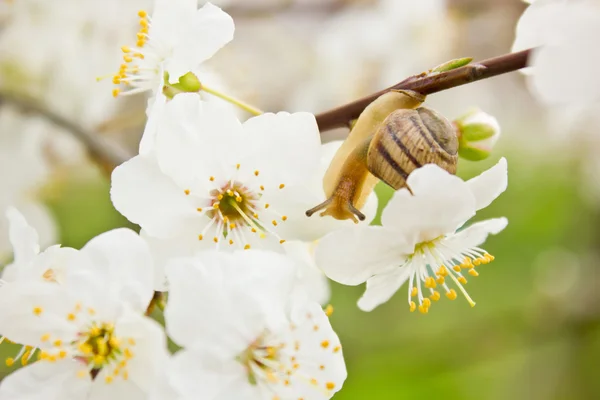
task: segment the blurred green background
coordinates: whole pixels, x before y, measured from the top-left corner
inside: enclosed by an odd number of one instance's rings
[[[434,398],[457,399],[590,399],[600,398],[600,382],[597,378],[600,349],[600,322],[597,263],[600,240],[600,216],[581,201],[569,167],[575,161],[563,160],[559,163],[549,160],[532,163],[528,155],[509,148],[497,150],[509,159],[509,188],[499,199],[476,216],[476,220],[505,215],[509,220],[509,226],[501,235],[490,238],[484,247],[497,258],[494,262],[481,268],[479,277],[470,279],[467,288],[478,305],[472,309],[462,297],[452,302],[444,298],[432,306],[429,314],[409,313],[403,290],[389,302],[370,313],[361,312],[355,305],[364,288],[333,285],[332,305],[336,308],[331,320],[342,341],[350,375],[342,391],[335,398],[341,400]],[[108,229],[128,224],[116,212],[109,201],[107,180],[99,173],[90,178],[63,181],[49,203],[59,223],[63,246],[81,247],[91,237]],[[491,165],[495,160],[476,163],[460,160],[459,175],[468,179]],[[5,344],[0,347],[1,358],[15,355],[19,347]],[[383,187],[377,187],[382,200],[388,199],[391,191]],[[1,365],[0,374],[8,373],[10,369]]]

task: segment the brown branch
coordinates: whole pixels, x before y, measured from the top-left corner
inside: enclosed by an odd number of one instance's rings
[[[512,53],[489,59],[437,74],[424,73],[410,77],[399,83],[386,89],[323,113],[316,115],[318,125],[321,132],[340,127],[347,126],[350,121],[356,119],[360,114],[370,103],[383,94],[392,90],[413,90],[425,95],[431,94],[462,85],[525,68],[532,49]]]
[[[79,125],[48,109],[37,100],[25,96],[8,93],[0,92],[0,103],[5,103],[14,106],[24,113],[29,113],[38,115],[44,118],[50,122],[66,130],[74,136],[84,145],[90,156],[109,172],[116,167],[132,157],[126,150],[94,132],[89,131]]]

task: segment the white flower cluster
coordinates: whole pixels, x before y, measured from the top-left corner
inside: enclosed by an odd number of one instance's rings
[[[360,309],[371,310],[385,302],[408,280],[408,309],[426,314],[442,292],[453,301],[460,291],[471,305],[475,304],[465,290],[466,275],[478,276],[477,267],[495,259],[480,247],[489,234],[499,233],[508,223],[504,217],[480,222],[462,230],[462,225],[507,188],[507,165],[504,159],[480,176],[466,182],[431,164],[418,169],[407,178],[409,189],[398,190],[383,212],[383,226],[368,226],[377,206],[374,194],[362,209],[367,221],[359,224],[330,218],[308,219],[304,211],[324,200],[323,175],[340,143],[322,145],[314,116],[307,113],[266,113],[242,122],[226,107],[203,99],[200,65],[233,37],[233,20],[211,3],[198,9],[196,0],[157,0],[152,17],[141,10],[136,47],[123,47],[125,63],[114,78],[117,94],[152,90],[148,121],[138,155],[113,170],[111,196],[115,208],[141,229],[140,235],[128,229],[111,230],[89,241],[81,250],[52,246],[41,251],[37,233],[14,207],[7,210],[15,261],[3,269],[0,291],[0,340],[20,344],[21,350],[5,362],[27,366],[12,373],[0,383],[0,400],[58,399],[238,399],[261,400],[328,399],[341,389],[347,374],[340,342],[329,321],[328,284],[320,269],[331,279],[350,286],[367,282],[367,290],[359,302]],[[165,295],[169,292],[164,310],[165,329],[146,315]],[[171,356],[167,349],[166,335],[181,349]]]

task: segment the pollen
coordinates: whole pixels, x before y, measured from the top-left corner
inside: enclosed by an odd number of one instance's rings
[[[281,244],[285,243],[287,241],[283,239],[282,239],[278,242]]]
[[[288,218],[288,217],[284,215],[281,217],[282,221],[286,221]]]
[[[190,194],[190,190],[189,189],[185,189],[187,190],[184,190],[185,195],[189,195]]]
[[[285,183],[284,185],[283,183],[279,185],[279,189],[283,189],[285,187]]]
[[[338,353],[341,349],[341,346],[337,346],[335,347],[334,347],[333,351],[334,353]]]
[[[49,341],[51,336],[49,333],[47,333],[43,334],[40,338],[40,341],[45,342]]]
[[[277,226],[278,224],[276,220],[273,220],[272,222],[273,226]]]
[[[214,176],[210,176],[209,180],[211,181],[211,182],[215,180]]]
[[[252,247],[248,244],[247,244],[244,246],[244,250],[248,250]]]
[[[201,234],[198,235],[198,240],[203,240],[203,235]]]
[[[324,311],[327,316],[328,317],[329,317],[333,314],[334,310],[333,306],[330,304],[328,304],[325,309]]]
[[[455,300],[457,298],[457,294],[455,290],[453,288],[446,293],[446,297],[451,300]]]
[[[261,173],[257,170],[255,170],[254,173],[255,176],[257,176]]]
[[[219,242],[219,239],[216,237],[214,237],[213,240],[216,244],[217,243]]]
[[[326,388],[329,390],[333,390],[335,388],[335,384],[332,382],[327,382],[326,384]]]
[[[321,342],[321,347],[326,348],[328,348],[330,344],[331,343],[327,340],[325,340]]]
[[[201,207],[197,208],[198,213],[199,212],[202,212],[203,210],[203,208],[199,208]]]
[[[34,315],[39,316],[43,313],[43,308],[38,306],[33,308],[33,313]]]
[[[67,320],[70,321],[75,321],[76,319],[76,315],[73,313],[69,313],[67,316]]]

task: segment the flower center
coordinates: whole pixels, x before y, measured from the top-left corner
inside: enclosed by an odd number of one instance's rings
[[[49,333],[42,335],[40,339],[45,345],[38,355],[39,361],[54,362],[67,358],[71,358],[80,362],[84,368],[77,373],[78,377],[83,378],[90,376],[94,378],[103,370],[107,371],[104,377],[105,383],[109,384],[116,378],[128,379],[127,363],[135,356],[131,349],[137,344],[133,338],[124,338],[116,336],[113,322],[90,320],[96,313],[94,309],[88,308],[86,313],[78,303],[73,312],[67,315],[66,319],[69,323],[80,324],[80,320],[88,320],[73,340],[65,342],[60,338],[54,337]],[[44,313],[44,309],[40,306],[33,309],[33,314],[39,316]],[[26,353],[32,349],[27,349],[22,357],[30,356]]]
[[[248,234],[257,235],[262,240],[271,234],[278,239],[280,244],[286,242],[275,232],[279,223],[287,221],[288,217],[280,214],[268,203],[264,201],[263,196],[265,192],[271,189],[259,184],[247,184],[239,181],[234,178],[223,181],[226,183],[217,185],[209,191],[208,197],[200,198],[196,210],[207,216],[210,220],[198,236],[198,240],[203,240],[211,232],[212,239],[218,248],[223,240],[230,245],[236,245],[246,249],[250,249]],[[187,189],[183,191],[185,195],[195,197],[194,193]],[[284,190],[285,184],[278,184],[277,190]],[[256,178],[260,175],[259,171],[255,171],[251,174]],[[208,181],[215,182],[216,178],[211,176]],[[240,171],[240,164],[236,164],[236,171]]]
[[[401,268],[412,268],[409,280],[408,297],[409,308],[412,313],[417,309],[423,314],[427,314],[433,302],[437,301],[442,297],[436,289],[439,284],[444,289],[446,297],[454,301],[457,297],[456,290],[448,286],[447,279],[451,280],[461,292],[472,307],[476,304],[468,294],[464,286],[468,281],[461,271],[465,271],[472,276],[476,278],[479,274],[475,267],[489,263],[494,260],[494,256],[477,247],[465,249],[455,249],[446,237],[442,236],[432,240],[419,243],[415,246],[414,252]],[[429,296],[425,293],[429,289]]]
[[[267,345],[263,342],[263,338],[259,338],[254,342],[239,356],[238,360],[246,367],[249,381],[252,385],[256,385],[260,379],[269,383],[279,383],[278,375],[282,368],[280,361],[280,351],[283,347],[283,343],[277,346],[271,346]]]

